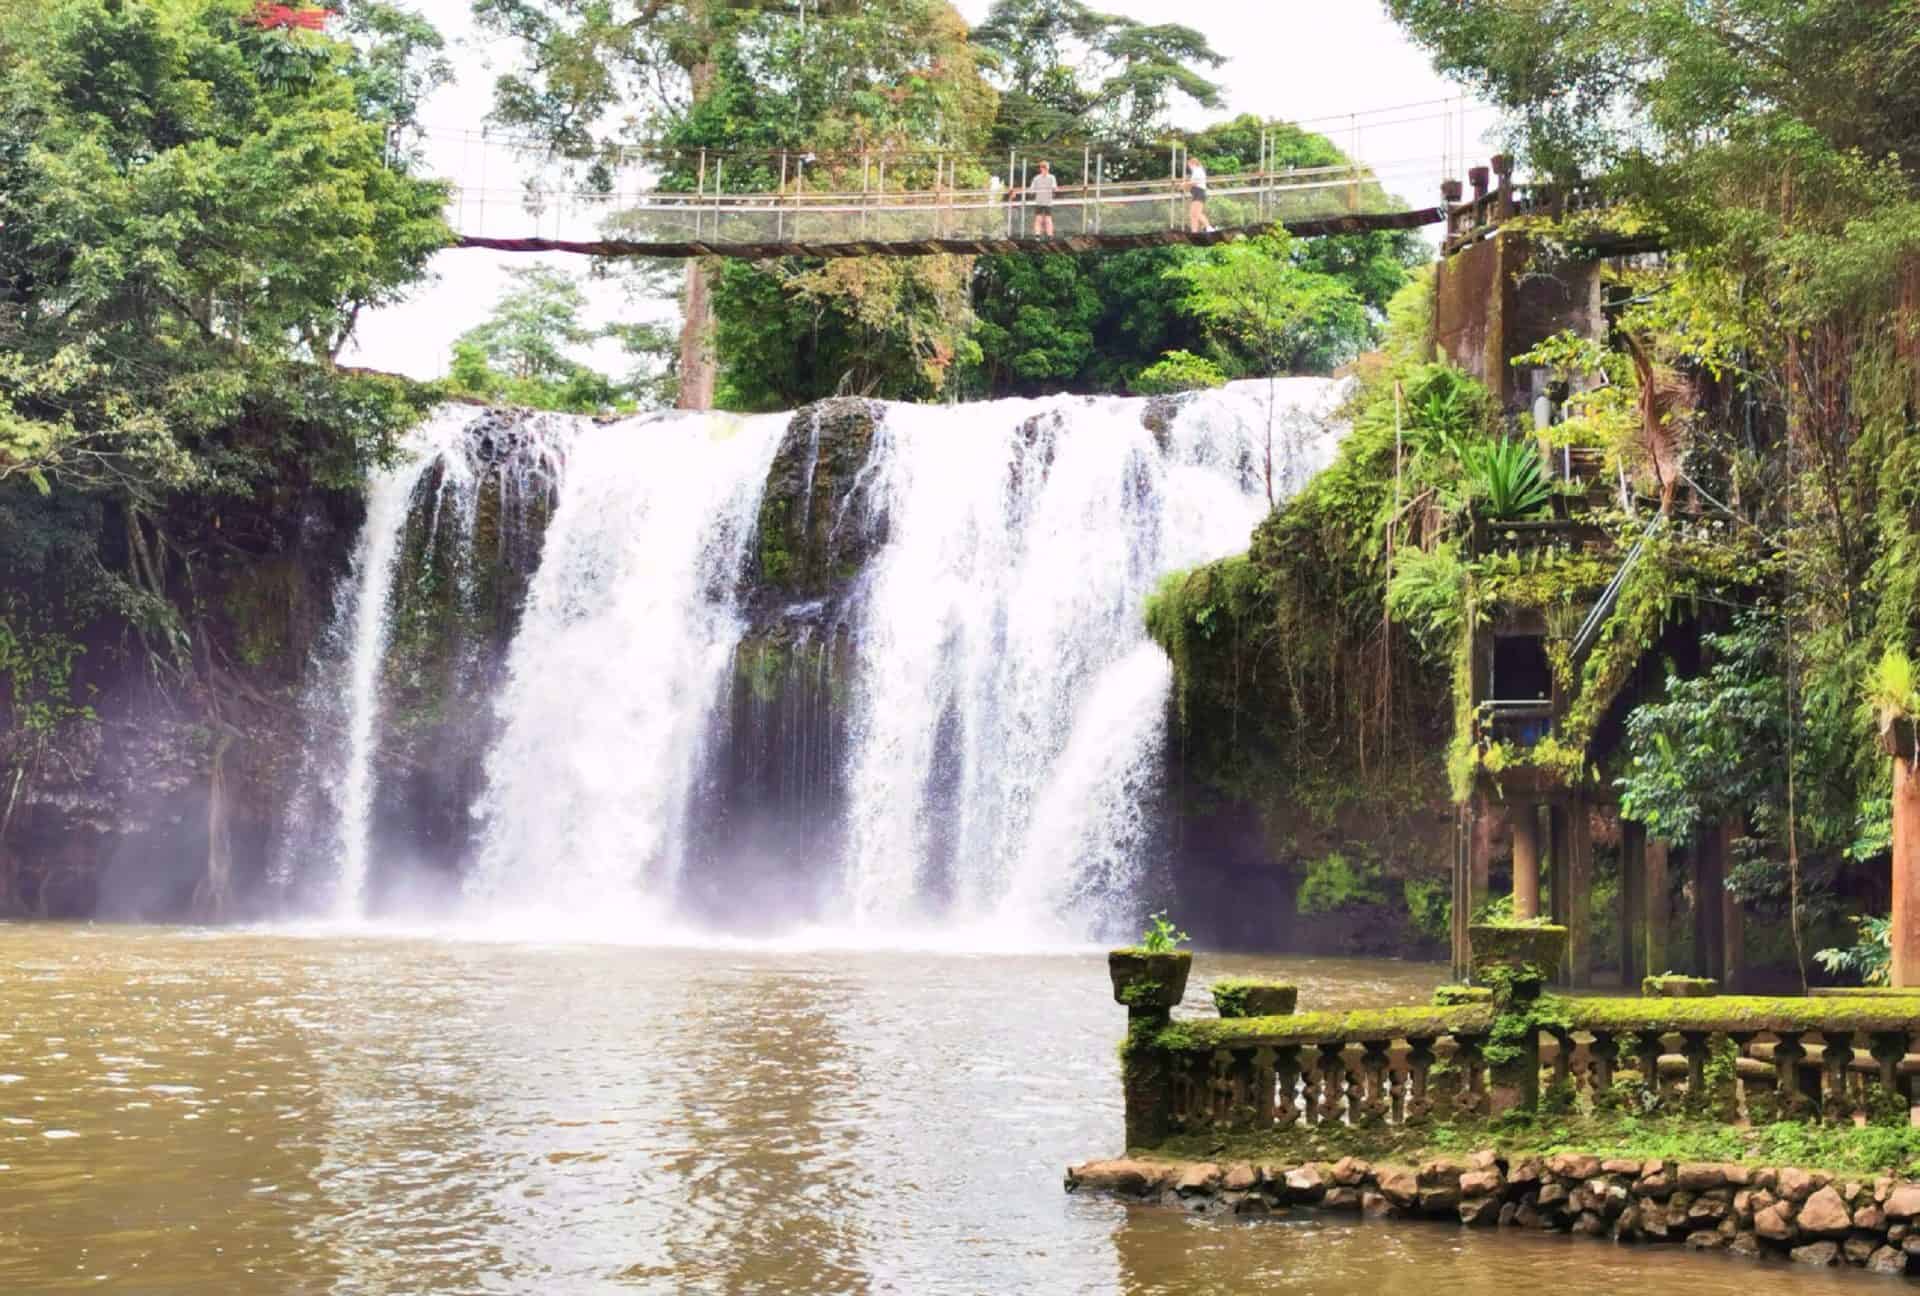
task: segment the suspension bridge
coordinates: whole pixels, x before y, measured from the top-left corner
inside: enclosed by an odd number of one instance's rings
[[[1419,228],[1451,221],[1448,205],[1415,205],[1399,194],[1434,190],[1457,158],[1449,141],[1459,119],[1447,111],[1383,124],[1440,123],[1443,143],[1438,155],[1399,163],[1296,167],[1281,163],[1279,131],[1261,131],[1254,164],[1209,175],[1202,228],[1192,228],[1186,151],[1182,145],[1112,152],[1081,145],[1010,151],[993,159],[939,151],[735,152],[623,148],[593,159],[594,184],[532,142],[482,130],[457,132],[458,174],[447,211],[461,247],[509,252],[558,252],[607,257],[766,259],[785,256],[824,258],[1113,250],[1182,244],[1212,246],[1280,226],[1299,237]],[[1044,159],[1057,182],[1047,210],[1035,202],[1032,184]],[[1358,150],[1361,128],[1356,116],[1350,148]],[[1040,216],[1051,215],[1051,231],[1041,232]]]

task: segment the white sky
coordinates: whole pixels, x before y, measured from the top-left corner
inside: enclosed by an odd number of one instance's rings
[[[1401,113],[1379,111],[1458,97],[1462,89],[1433,72],[1424,54],[1406,40],[1376,0],[1096,0],[1096,7],[1151,23],[1178,22],[1200,29],[1230,61],[1208,74],[1223,84],[1226,104],[1217,112],[1182,110],[1178,122],[1195,127],[1214,117],[1247,113],[1302,122],[1383,171],[1390,187],[1417,204],[1435,202],[1446,150],[1448,173],[1460,174],[1461,122],[1443,126],[1437,104]],[[544,259],[576,273],[585,270],[581,258],[450,250],[436,256],[433,276],[408,302],[365,315],[344,361],[427,379],[445,374],[454,338],[482,319],[504,285],[506,268]],[[479,127],[490,107],[493,80],[514,58],[512,43],[483,40],[472,31],[467,0],[416,0],[416,7],[449,37],[458,78],[427,102],[421,116],[428,127],[447,133]],[[472,185],[475,160],[443,133],[431,137],[429,159],[438,172]],[[1466,166],[1483,161],[1493,112],[1470,102],[1464,123]],[[618,289],[596,284],[589,293],[605,319],[624,309]],[[969,22],[981,21],[991,0],[954,0]],[[1356,133],[1348,122],[1318,120],[1353,113],[1375,116]],[[672,313],[664,303],[649,318]]]

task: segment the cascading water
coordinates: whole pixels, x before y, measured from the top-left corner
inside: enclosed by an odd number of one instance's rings
[[[850,740],[847,900],[851,921],[873,929],[931,921],[1087,935],[1107,924],[1135,881],[1171,675],[1141,626],[1143,600],[1163,573],[1238,551],[1265,510],[1266,383],[1187,401],[1161,433],[1145,425],[1140,402],[1066,400],[938,409],[891,407],[876,445],[873,508],[884,514],[889,543],[878,557],[853,636],[861,658]],[[1292,378],[1276,384],[1275,481],[1281,489],[1301,479],[1331,444],[1324,433],[1337,384]]]
[[[488,762],[488,787],[478,811],[484,823],[483,850],[466,888],[471,902],[491,913],[545,911],[578,927],[599,917],[622,925],[661,910],[688,849],[687,816],[692,786],[741,629],[737,590],[767,471],[786,419],[709,415],[645,418],[579,428],[573,436],[555,510],[497,707],[503,730]]]
[[[467,911],[481,920],[620,935],[691,911],[730,929],[813,920],[887,937],[987,927],[1018,938],[1092,936],[1131,916],[1154,830],[1172,672],[1143,629],[1143,602],[1165,573],[1241,550],[1274,493],[1290,492],[1332,450],[1331,417],[1343,384],[1293,379],[1251,383],[1162,404],[1076,397],[935,408],[848,402],[787,416],[667,415],[613,421],[444,412],[419,432],[408,461],[374,480],[329,659],[312,693],[337,698],[324,777],[330,829],[313,835],[327,850],[336,913],[359,915],[396,838],[459,874]],[[407,835],[393,826],[437,798],[456,813]],[[503,580],[514,498],[523,502],[514,581]]]

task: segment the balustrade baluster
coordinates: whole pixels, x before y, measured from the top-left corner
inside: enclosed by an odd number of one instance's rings
[[[1388,1086],[1389,1041],[1377,1040],[1364,1043],[1361,1066],[1364,1079],[1364,1091],[1358,1123],[1373,1127],[1384,1124],[1391,1113],[1392,1101]]]
[[[1298,1046],[1282,1046],[1273,1049],[1274,1059],[1273,1065],[1276,1084],[1275,1124],[1283,1134],[1302,1121],[1299,1105],[1299,1087],[1301,1079],[1301,1068]]]
[[[1252,1089],[1250,1118],[1254,1129],[1265,1130],[1273,1127],[1275,1116],[1275,1050],[1262,1046],[1252,1052],[1250,1067]]]
[[[1209,1067],[1207,1111],[1211,1124],[1217,1127],[1225,1127],[1231,1124],[1235,1096],[1234,1057],[1231,1051],[1217,1048],[1212,1054]]]
[[[1849,1091],[1849,1075],[1854,1057],[1853,1032],[1834,1029],[1822,1030],[1824,1079],[1821,1112],[1825,1120],[1834,1123],[1850,1123],[1854,1107],[1854,1097]]]
[[[1660,1060],[1663,1054],[1663,1039],[1659,1029],[1650,1029],[1637,1033],[1633,1041],[1633,1054],[1642,1076],[1642,1081],[1650,1093],[1656,1096],[1662,1096],[1664,1092],[1660,1069]]]
[[[1344,1114],[1346,1080],[1345,1043],[1341,1042],[1324,1042],[1318,1045],[1320,1056],[1319,1065],[1320,1087],[1318,1124],[1340,1123]]]
[[[1809,1099],[1802,1091],[1798,1069],[1805,1056],[1805,1050],[1801,1043],[1801,1032],[1793,1031],[1776,1032],[1777,1041],[1774,1050],[1776,1081],[1776,1093],[1780,1115],[1791,1118],[1802,1116],[1811,1104]]]
[[[1870,1052],[1878,1067],[1877,1080],[1880,1092],[1888,1097],[1876,1097],[1865,1104],[1870,1114],[1883,1104],[1911,1106],[1899,1069],[1909,1047],[1906,1032],[1874,1032],[1870,1038]]]
[[[1461,1087],[1456,1097],[1456,1111],[1465,1115],[1486,1115],[1491,1110],[1483,1051],[1486,1034],[1455,1032],[1454,1037],[1457,1049],[1454,1060],[1460,1074]]]
[[[1406,1090],[1403,1106],[1403,1123],[1411,1126],[1425,1123],[1433,1108],[1428,1095],[1429,1074],[1434,1063],[1433,1038],[1409,1038]]]
[[[1231,1089],[1227,1116],[1232,1128],[1239,1130],[1250,1128],[1255,1123],[1258,1104],[1255,1057],[1258,1051],[1254,1047],[1233,1050],[1229,1076]]]
[[[1593,1091],[1593,1103],[1596,1110],[1611,1106],[1614,1100],[1613,1084],[1618,1053],[1618,1043],[1612,1031],[1595,1030],[1589,1050]]]
[[[1690,1107],[1703,1108],[1707,1101],[1705,1070],[1709,1054],[1708,1043],[1708,1033],[1703,1031],[1681,1031],[1682,1053],[1687,1065],[1687,1102]]]
[[[1553,1061],[1552,1083],[1555,1088],[1560,1088],[1569,1082],[1572,1072],[1572,1061],[1574,1050],[1574,1044],[1570,1031],[1560,1027],[1550,1026],[1545,1028],[1555,1041],[1555,1055]]]

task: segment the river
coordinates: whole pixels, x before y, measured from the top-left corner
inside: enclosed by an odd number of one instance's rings
[[[1507,1293],[1548,1286],[1714,1294],[1866,1290],[1867,1278],[1579,1239],[1301,1215],[1269,1221],[1224,1221],[1064,1194],[1066,1164],[1119,1151],[1121,1121],[1114,1046],[1123,1025],[1097,952],[1034,955],[515,943],[422,936],[0,925],[0,1289],[8,1292],[475,1293],[507,1292],[1302,1293]],[[1440,978],[1439,967],[1381,962],[1202,956],[1189,995],[1197,1008],[1208,977],[1259,970],[1298,980],[1303,1007],[1419,1002]]]

